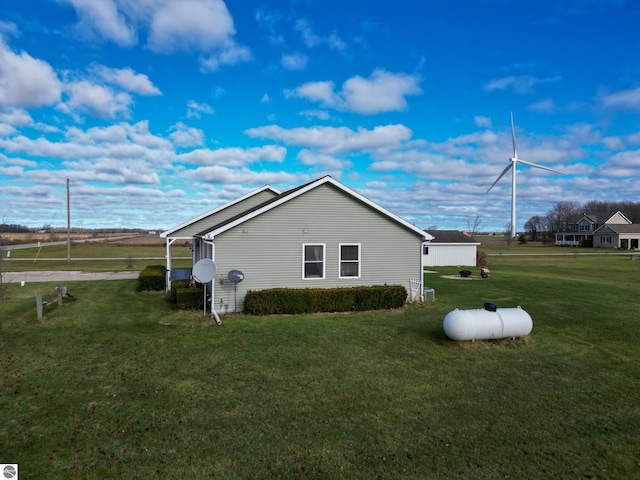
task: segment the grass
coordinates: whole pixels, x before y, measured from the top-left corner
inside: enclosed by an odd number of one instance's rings
[[[73,244],[71,250],[71,261],[67,263],[67,245],[60,245],[46,246],[41,249],[36,248],[16,249],[11,251],[9,258],[3,250],[3,270],[16,272],[25,271],[55,270],[108,271],[121,271],[131,269],[140,270],[149,265],[165,264],[166,248],[161,246],[137,246],[90,244]],[[192,266],[191,251],[189,247],[181,246],[172,246],[172,268],[188,268]]]
[[[349,479],[444,478],[487,479],[554,478],[631,479],[640,476],[640,394],[639,263],[624,257],[503,257],[491,257],[491,280],[446,280],[439,275],[456,273],[460,269],[446,268],[425,276],[425,284],[436,289],[436,302],[391,312],[351,314],[260,317],[227,316],[219,328],[198,312],[176,312],[159,293],[135,292],[135,281],[78,282],[67,285],[77,301],[48,311],[46,320],[35,321],[34,293],[51,288],[51,284],[4,285],[9,298],[0,304],[0,462],[19,462],[22,478],[340,478]],[[514,341],[460,343],[447,340],[442,330],[443,315],[455,308],[479,308],[487,300],[501,307],[522,306],[535,320],[532,336]]]

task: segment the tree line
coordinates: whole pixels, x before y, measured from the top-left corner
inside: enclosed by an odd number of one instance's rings
[[[584,204],[580,204],[579,202],[567,201],[560,202],[556,205],[544,215],[531,217],[524,225],[525,230],[531,241],[544,241],[552,238],[555,233],[566,231],[570,231],[570,225],[582,217],[583,214],[588,214],[611,215],[619,211],[623,213],[632,223],[640,223],[640,202],[623,201],[611,202],[607,202],[592,200]]]

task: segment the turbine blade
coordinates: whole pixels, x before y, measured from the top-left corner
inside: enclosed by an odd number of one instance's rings
[[[507,173],[510,168],[514,167],[514,163],[510,163],[501,173],[494,182],[489,188],[486,193],[487,194],[503,176]]]
[[[517,159],[517,162],[528,166],[538,168],[549,171],[559,174],[565,175],[565,173],[540,165],[520,159]]]
[[[511,124],[512,136],[513,150],[514,154],[513,157],[517,159],[517,148],[515,134],[514,124],[513,115],[511,111]]]

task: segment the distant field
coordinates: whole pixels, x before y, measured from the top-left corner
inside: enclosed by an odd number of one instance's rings
[[[100,241],[72,242],[71,249],[71,261],[67,262],[67,244],[57,245],[45,245],[38,247],[19,249],[3,252],[3,271],[69,270],[98,271],[119,271],[131,269],[140,270],[148,265],[161,264],[166,265],[166,253],[165,240],[153,235],[143,235],[125,239],[113,239]],[[191,266],[191,251],[189,242],[175,242],[171,248],[174,268],[186,268]]]

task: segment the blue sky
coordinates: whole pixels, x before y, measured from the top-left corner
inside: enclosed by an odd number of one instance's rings
[[[518,231],[533,215],[543,215],[560,201],[640,201],[640,2],[630,0],[483,0],[420,1],[342,0],[33,0],[26,2],[0,1],[0,223],[66,226],[66,178],[70,178],[72,225],[78,227],[170,228],[268,183],[282,191],[328,174],[419,227],[464,230],[478,217],[484,230],[504,231],[510,219],[510,175],[485,193],[512,157],[510,111],[514,115],[519,158],[567,173],[563,176],[525,166],[518,169]]]

